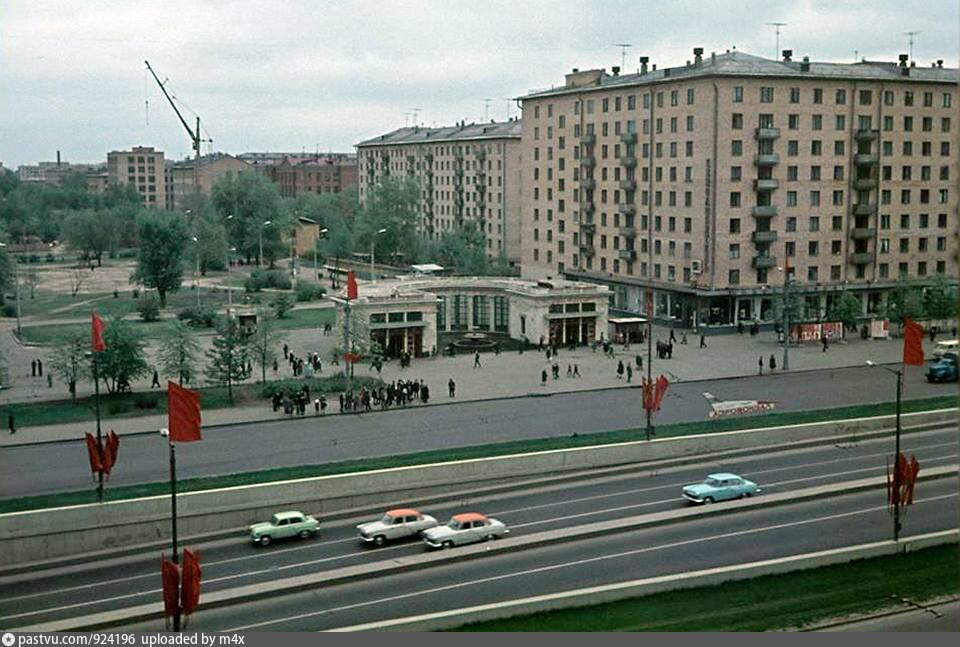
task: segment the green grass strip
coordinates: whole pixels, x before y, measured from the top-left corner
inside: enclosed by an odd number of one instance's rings
[[[517,441],[420,452],[397,456],[360,459],[315,465],[276,468],[224,475],[178,480],[179,492],[196,491],[285,480],[342,474],[451,461],[493,457],[513,454],[635,441],[644,438],[644,428],[633,428],[621,430]],[[660,438],[745,429],[845,419],[891,414],[896,410],[894,402],[809,411],[772,413],[762,415],[672,424],[656,427],[656,437]],[[97,502],[92,484],[89,490],[5,499],[0,500],[0,513],[91,503]],[[165,494],[170,490],[167,482],[154,482],[146,484],[105,488],[105,500],[112,501]],[[903,402],[902,412],[926,411],[957,406],[957,398],[951,395]]]
[[[960,592],[960,566],[957,543],[929,548],[901,555],[880,557],[778,575],[771,575],[713,586],[666,592],[614,602],[534,614],[508,619],[468,624],[455,631],[496,632],[626,632],[649,631],[665,632],[694,631],[704,632],[763,631],[801,627],[816,622],[857,613],[866,613],[898,605],[890,596],[904,597],[918,602]]]

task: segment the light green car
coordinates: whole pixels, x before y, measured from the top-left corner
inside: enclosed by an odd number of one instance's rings
[[[249,535],[252,542],[265,547],[275,541],[297,537],[304,539],[318,536],[319,522],[313,517],[297,511],[276,512],[269,522],[257,523],[249,527]]]

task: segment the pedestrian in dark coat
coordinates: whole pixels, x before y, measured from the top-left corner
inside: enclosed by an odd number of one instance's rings
[[[548,377],[547,372],[544,368],[541,373],[541,386],[546,386],[547,381]]]
[[[13,414],[9,414],[8,417],[8,425],[10,434],[14,434],[16,433],[15,422]]]
[[[737,327],[737,331],[739,335],[742,335],[744,331],[744,327],[742,321],[738,321]]]
[[[448,389],[449,397],[455,397],[456,384],[452,378],[451,377],[448,381]]]
[[[153,372],[152,382],[151,387],[155,387],[157,388],[160,386],[158,370],[157,372],[156,368]]]
[[[283,346],[283,350],[284,360],[288,359],[289,351],[288,343],[287,345],[286,342]]]
[[[762,375],[763,373],[764,362],[762,356],[761,356],[758,361],[759,371],[759,375]]]
[[[43,364],[41,359],[37,359],[37,372],[39,377],[43,377]]]
[[[769,358],[769,367],[771,372],[775,370],[777,365],[776,360],[774,354],[771,354]]]
[[[705,339],[705,335],[701,334],[700,337],[700,348],[706,348],[707,346]]]
[[[419,391],[420,400],[425,404],[427,404],[429,399],[429,389],[428,385],[422,384]]]
[[[622,379],[625,369],[622,359],[618,361],[617,372],[617,377],[618,379]]]
[[[32,360],[31,363],[31,376],[36,378],[37,364],[36,360]]]
[[[475,351],[474,361],[473,368],[481,368],[480,356],[479,351]]]
[[[629,383],[632,381],[633,371],[632,367],[628,364],[626,367],[627,382]]]
[[[670,330],[669,342],[672,343],[676,341],[675,333],[673,329]]]
[[[579,369],[577,364],[574,364],[573,369],[573,376],[576,377],[580,377]]]

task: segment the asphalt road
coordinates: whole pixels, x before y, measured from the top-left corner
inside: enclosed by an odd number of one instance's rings
[[[350,459],[389,456],[428,450],[639,427],[644,423],[639,390],[615,389],[512,399],[470,402],[448,406],[431,406],[347,416],[309,417],[280,422],[236,425],[204,430],[204,441],[183,448],[177,455],[178,477],[185,478],[242,472],[260,469],[341,461]],[[895,380],[888,372],[864,367],[698,382],[683,382],[671,386],[656,422],[660,424],[706,419],[711,407],[702,393],[708,392],[724,400],[747,399],[774,399],[778,411],[802,410],[891,401],[895,393]],[[4,498],[66,491],[92,487],[85,446],[78,430],[78,441],[3,448],[0,452],[0,492]],[[129,436],[122,439],[118,461],[107,487],[168,479],[167,442],[160,435]],[[905,385],[906,399],[957,393],[954,385],[930,385],[917,372]]]
[[[846,448],[827,446],[740,458],[728,462],[679,467],[661,471],[592,478],[529,490],[510,491],[465,502],[440,503],[423,510],[444,520],[457,511],[478,510],[500,519],[511,527],[511,536],[684,507],[678,493],[681,485],[700,480],[710,471],[731,470],[756,480],[768,494],[881,474],[891,443],[874,440]],[[621,558],[607,557],[663,540],[671,552],[687,545],[690,554],[666,561],[682,570],[687,561],[701,562],[698,538],[717,533],[749,539],[753,529],[773,524],[769,532],[776,534],[810,515],[850,514],[823,520],[835,545],[855,544],[868,528],[882,538],[884,525],[883,492],[866,494],[676,524],[670,527],[507,554],[480,561],[482,565],[440,565],[409,575],[385,576],[383,582],[369,581],[331,587],[366,610],[377,605],[367,603],[390,591],[406,591],[408,586],[421,580],[441,589],[444,581],[472,581],[457,574],[458,567],[468,569],[470,578],[484,580],[488,575],[544,567],[521,585],[524,591],[559,590],[642,576],[647,571],[625,570],[620,577]],[[0,599],[0,627],[20,626],[153,602],[159,599],[156,553],[0,578],[0,586],[17,593]],[[274,545],[265,550],[251,545],[241,536],[197,546],[203,563],[205,592],[276,580],[286,576],[382,561],[425,551],[422,544],[410,541],[374,550],[359,544],[355,532],[356,519],[325,523],[317,540]],[[918,496],[932,498],[937,503],[918,504],[908,521],[910,534],[945,527],[956,520],[956,481],[951,480],[920,484]],[[904,450],[915,453],[922,466],[931,467],[957,463],[955,431],[946,429],[905,436]],[[335,621],[269,624],[260,630],[297,630],[330,627],[384,617],[382,608],[378,614],[335,614]],[[320,592],[284,597],[275,608],[278,618],[309,605]],[[195,620],[204,623],[213,615],[226,624],[204,625],[202,629],[225,629],[243,615],[211,610]],[[812,521],[814,531],[800,533],[809,544],[797,544],[796,551],[813,550],[824,531]],[[742,546],[727,555],[711,546],[706,552],[736,562],[751,559]],[[474,603],[471,590],[453,593],[445,609]],[[602,567],[599,571],[554,565],[583,559]],[[498,591],[514,598],[519,588],[511,583],[504,587],[481,587],[488,595]],[[425,608],[417,601],[408,609],[425,609],[435,602],[428,594]],[[949,501],[937,497],[952,489],[954,497]],[[260,603],[255,603],[253,617],[260,618]],[[662,562],[657,549],[651,548],[655,562]]]

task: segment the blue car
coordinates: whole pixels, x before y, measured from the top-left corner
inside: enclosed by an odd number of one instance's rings
[[[929,382],[953,382],[958,380],[958,357],[956,353],[952,352],[948,352],[943,355],[941,359],[930,367],[927,372],[926,377]]]
[[[757,484],[738,475],[730,473],[717,473],[709,475],[702,483],[690,485],[683,487],[683,498],[690,502],[700,504],[709,504],[719,501],[749,497],[762,491]]]

